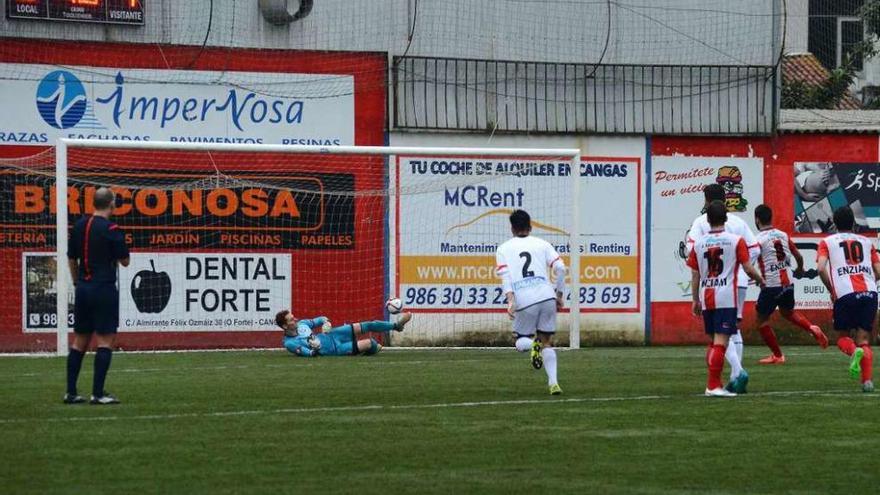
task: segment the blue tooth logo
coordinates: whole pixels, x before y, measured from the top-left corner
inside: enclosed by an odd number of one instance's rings
[[[65,129],[73,127],[79,123],[85,112],[87,104],[86,92],[80,80],[70,72],[62,70],[57,70],[46,75],[37,87],[36,102],[39,113],[45,122],[56,129]]]

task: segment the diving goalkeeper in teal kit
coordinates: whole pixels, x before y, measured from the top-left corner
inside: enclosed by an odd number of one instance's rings
[[[342,325],[338,327],[332,327],[328,319],[322,316],[311,319],[297,320],[289,309],[276,313],[276,324],[284,331],[283,346],[290,352],[301,357],[328,356],[371,355],[378,353],[382,346],[374,339],[370,338],[359,339],[358,335],[364,335],[370,332],[379,332],[402,331],[412,317],[412,313],[403,313],[396,323],[388,321],[368,321]],[[316,332],[319,328],[324,330],[320,333]]]

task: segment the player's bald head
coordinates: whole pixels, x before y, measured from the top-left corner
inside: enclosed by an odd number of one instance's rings
[[[115,196],[112,190],[107,187],[100,187],[95,192],[93,203],[95,210],[101,211],[110,209],[114,202]]]

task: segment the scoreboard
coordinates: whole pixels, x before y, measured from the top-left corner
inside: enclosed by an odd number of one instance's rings
[[[6,0],[6,16],[10,19],[28,19],[58,21],[89,22],[95,23],[114,24],[144,25],[144,0]]]

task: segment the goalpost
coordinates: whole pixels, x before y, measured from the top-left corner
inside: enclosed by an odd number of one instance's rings
[[[560,315],[560,330],[569,330],[569,347],[579,348],[581,296],[581,277],[579,253],[582,248],[580,149],[565,149],[338,146],[304,146],[60,139],[54,151],[55,193],[45,192],[55,203],[57,354],[67,354],[71,289],[66,258],[70,225],[80,214],[89,213],[89,200],[97,187],[108,186],[117,191],[115,217],[132,251],[132,266],[120,269],[120,331],[150,332],[159,340],[163,333],[209,332],[227,347],[251,338],[260,344],[278,339],[272,319],[276,310],[292,308],[299,318],[327,314],[335,324],[387,317],[383,303],[388,296],[398,295],[417,318],[400,338],[411,344],[473,343],[511,332],[494,273],[494,247],[511,237],[506,215],[516,207],[531,213],[534,233],[556,245],[569,267],[566,309]]]

